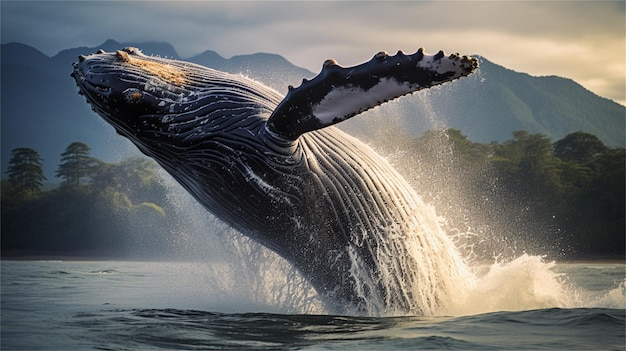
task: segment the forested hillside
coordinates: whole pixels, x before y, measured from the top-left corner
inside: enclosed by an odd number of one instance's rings
[[[444,217],[447,231],[467,255],[478,259],[509,258],[523,253],[542,254],[555,259],[624,258],[624,201],[625,157],[624,148],[610,148],[593,135],[581,132],[572,133],[554,143],[544,135],[517,131],[510,140],[486,144],[473,142],[456,129],[430,130],[417,138],[407,135],[394,135],[392,141],[373,145],[393,163],[412,184],[416,191]],[[197,233],[178,215],[181,209],[171,200],[155,163],[145,157],[131,158],[115,163],[106,163],[92,157],[86,144],[74,141],[60,156],[55,174],[62,181],[58,188],[43,190],[44,173],[38,151],[28,148],[13,149],[7,178],[2,181],[2,253],[4,257],[29,255],[87,257],[170,257],[186,247],[186,238],[207,233]]]
[[[392,143],[379,143],[374,146],[389,158],[427,202],[434,204],[437,210],[445,219],[449,234],[456,233],[460,245],[480,258],[487,259],[500,256],[509,257],[524,253],[543,254],[553,258],[590,258],[624,256],[625,209],[624,205],[625,185],[625,148],[609,148],[594,135],[582,132],[572,133],[554,143],[543,134],[533,134],[523,131],[514,132],[511,140],[486,144],[473,142],[456,129],[430,130],[418,138],[394,138]]]
[[[38,165],[36,150],[23,148],[13,150],[8,177],[2,181],[2,256],[68,256],[82,258],[110,257],[117,258],[160,256],[174,253],[180,244],[176,234],[182,229],[173,206],[167,198],[167,191],[158,173],[156,163],[144,157],[132,158],[116,163],[105,163],[90,156],[88,145],[76,142],[70,145],[62,155],[56,174],[62,181],[59,187],[48,190],[42,189],[43,171]],[[30,155],[26,160],[23,155]]]

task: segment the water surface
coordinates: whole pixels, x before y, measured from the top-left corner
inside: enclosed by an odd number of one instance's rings
[[[308,292],[295,291],[288,297],[288,290],[277,291],[279,296],[272,296],[272,286],[260,287],[258,282],[226,274],[218,267],[206,263],[101,261],[97,262],[47,261],[2,261],[1,320],[1,350],[62,350],[75,349],[130,350],[178,349],[326,350],[461,349],[467,350],[516,349],[621,350],[625,349],[624,264],[601,263],[558,264],[535,267],[526,258],[526,271],[545,270],[530,275],[539,281],[549,272],[560,281],[569,302],[537,295],[535,300],[550,301],[568,306],[491,311],[466,315],[416,316],[337,316],[324,313],[321,303]],[[489,280],[498,281],[498,268],[510,275],[517,269],[510,265],[493,265],[483,276],[482,285],[489,285]],[[531,290],[512,296],[527,302],[510,301],[510,306],[534,303]],[[521,282],[529,282],[528,274],[520,273],[518,278],[512,278],[513,286],[519,287]],[[484,310],[501,305],[501,299],[485,303]],[[562,296],[564,292],[553,292],[555,296]],[[467,303],[477,303],[466,296]]]

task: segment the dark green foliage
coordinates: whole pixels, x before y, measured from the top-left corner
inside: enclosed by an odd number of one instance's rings
[[[625,224],[624,220],[625,214],[624,198],[626,177],[624,164],[625,154],[622,148],[614,149],[604,147],[592,156],[577,160],[571,160],[568,164],[579,169],[579,177],[573,180],[569,179],[569,190],[565,197],[567,204],[563,216],[566,221],[566,228],[574,234],[581,252],[589,252],[624,253]]]
[[[591,134],[583,132],[576,132],[568,135],[554,144],[554,155],[564,161],[573,161],[579,164],[589,164],[602,153],[606,152],[607,148],[597,137]]]
[[[519,193],[522,199],[529,200],[534,199],[537,205],[547,212],[550,208],[550,204],[545,203],[547,199],[554,199],[562,196],[563,190],[560,180],[562,161],[553,155],[551,142],[546,136],[539,134],[531,134],[522,131],[513,133],[514,139],[501,144],[493,144],[494,156],[493,164],[497,173],[501,177],[504,186],[511,190]]]
[[[57,171],[56,172],[56,177],[63,178],[63,186],[71,186],[78,187],[85,178],[89,177],[98,166],[100,161],[95,159],[90,156],[90,148],[85,144],[81,142],[72,142],[61,155],[61,162]]]
[[[567,257],[595,256],[600,254],[624,256],[624,220],[625,212],[624,203],[625,161],[623,148],[615,149],[608,148],[595,136],[580,132],[570,134],[552,145],[545,136],[538,134],[530,135],[524,132],[516,132],[512,141],[494,145],[494,165],[501,184],[506,190],[505,195],[497,201],[503,206],[524,208],[526,212],[524,223],[535,223],[543,233],[533,233],[540,236],[534,239],[561,245],[552,249]]]
[[[42,160],[37,151],[29,148],[17,148],[12,151],[7,172],[8,180],[8,184],[13,192],[9,193],[2,193],[4,199],[5,195],[15,197],[15,202],[19,199],[26,199],[34,196],[40,193],[43,186],[43,181],[47,179],[43,176]]]
[[[103,189],[112,188],[114,191],[126,194],[133,203],[153,203],[166,204],[167,202],[165,189],[162,184],[161,177],[157,174],[158,165],[153,161],[144,157],[134,157],[122,161],[118,163],[102,163],[93,171],[91,177],[94,188]]]
[[[179,230],[179,224],[173,208],[166,197],[167,191],[162,183],[155,162],[145,158],[134,158],[111,164],[104,163],[88,156],[88,146],[71,144],[78,147],[69,147],[62,161],[67,167],[59,167],[60,170],[67,170],[66,182],[59,188],[41,192],[39,196],[19,200],[14,196],[6,196],[15,192],[12,182],[2,181],[2,256],[39,255],[48,256],[52,255],[82,257],[161,257],[172,253],[179,249],[176,234]],[[91,181],[83,183],[75,183],[88,177]],[[70,171],[74,165],[78,170]]]
[[[394,142],[389,152],[392,161],[404,174],[416,190],[428,203],[432,203],[445,219],[449,233],[464,233],[456,238],[460,246],[482,259],[497,257],[512,257],[522,253],[543,254],[556,258],[624,257],[624,235],[625,158],[624,148],[608,148],[595,136],[580,132],[570,134],[553,144],[545,135],[522,131],[514,132],[512,139],[501,143],[482,144],[469,141],[458,129],[425,132],[420,138],[406,139],[406,151],[398,152],[398,143]]]

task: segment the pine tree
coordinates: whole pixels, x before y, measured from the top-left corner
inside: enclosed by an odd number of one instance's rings
[[[17,148],[12,150],[11,158],[9,162],[9,166],[7,172],[9,184],[16,195],[25,198],[40,193],[45,179],[47,178],[43,175],[42,160],[37,151],[29,148]]]
[[[100,161],[90,156],[90,148],[85,144],[81,142],[72,142],[61,155],[61,162],[55,175],[58,177],[63,178],[63,185],[77,187],[81,184],[81,181],[90,176],[98,165],[99,165]]]

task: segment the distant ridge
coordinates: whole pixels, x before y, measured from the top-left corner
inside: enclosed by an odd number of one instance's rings
[[[484,142],[509,140],[514,130],[526,130],[533,133],[543,133],[555,141],[572,132],[583,131],[594,134],[609,146],[625,146],[625,107],[610,100],[598,96],[571,80],[554,76],[536,77],[510,70],[480,57],[481,66],[475,74],[435,89],[424,91],[372,110],[361,117],[342,123],[340,127],[364,138],[377,138],[380,131],[418,135],[426,130],[444,126],[459,129],[473,141]],[[181,59],[173,46],[165,42],[124,43],[108,40],[95,47],[69,48],[50,58],[34,47],[19,43],[3,44],[1,48],[2,76],[1,130],[2,176],[4,177],[11,150],[17,147],[29,147],[38,151],[44,159],[44,169],[49,181],[56,181],[54,174],[61,154],[72,141],[85,141],[92,149],[92,156],[111,162],[139,152],[125,139],[116,136],[112,128],[93,113],[78,92],[74,82],[70,77],[71,65],[78,55],[92,53],[100,49],[112,51],[128,46],[139,47],[145,54]],[[303,78],[311,78],[316,74],[294,65],[279,55],[267,53],[234,56],[228,60],[214,51],[208,50],[186,60],[235,74],[241,74],[264,83],[285,94],[288,85],[299,86]]]

